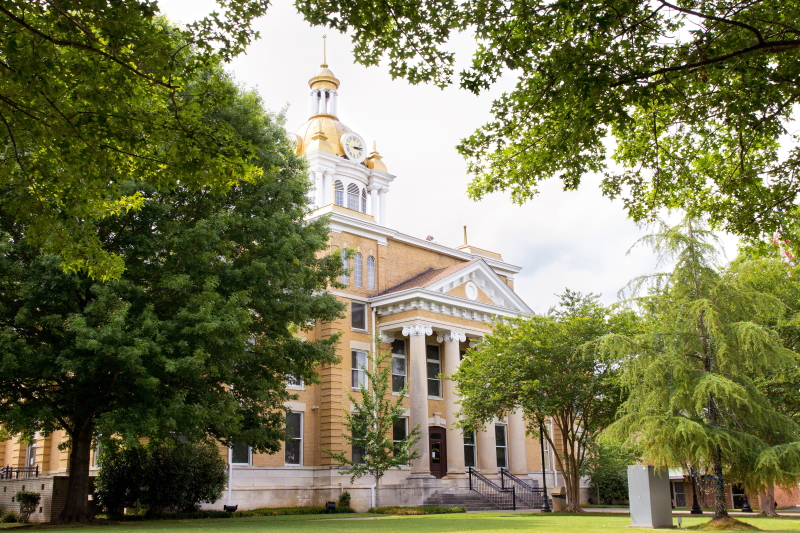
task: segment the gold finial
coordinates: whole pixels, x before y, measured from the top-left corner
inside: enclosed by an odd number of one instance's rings
[[[376,141],[373,141],[373,152],[376,152],[377,154]]]
[[[326,35],[323,35],[323,62],[321,65],[322,68],[326,68],[328,67],[327,62],[326,39]]]
[[[467,234],[467,228],[466,224],[463,228],[464,236],[464,246],[466,246],[468,245]]]

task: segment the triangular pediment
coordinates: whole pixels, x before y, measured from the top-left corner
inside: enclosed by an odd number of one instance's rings
[[[528,314],[533,312],[524,302],[485,261],[480,259],[465,267],[428,285],[425,289],[473,301],[490,304]]]

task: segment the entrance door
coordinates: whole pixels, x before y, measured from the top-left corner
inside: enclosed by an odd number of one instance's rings
[[[440,479],[445,476],[447,472],[446,463],[446,429],[434,426],[429,428],[429,448],[430,470],[433,476]]]

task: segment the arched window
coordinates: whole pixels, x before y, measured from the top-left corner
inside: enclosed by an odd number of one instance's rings
[[[349,271],[349,262],[347,258],[346,250],[342,248],[341,253],[342,268]],[[342,274],[340,278],[340,283],[347,284],[349,281],[349,273],[345,272],[347,273]]]
[[[361,192],[361,212],[366,214],[367,210],[367,196],[366,189],[362,189]]]
[[[369,290],[375,290],[376,286],[376,268],[375,259],[373,256],[369,256],[367,260],[367,272],[368,282],[367,280]]]
[[[334,181],[335,197],[335,204],[339,206],[344,206],[344,191],[342,182],[339,180]]]
[[[354,261],[353,276],[354,280],[353,284],[357,287],[363,287],[363,259],[361,253],[356,253],[354,256]]]
[[[350,183],[347,188],[347,207],[352,210],[359,211],[359,189],[357,185]]]

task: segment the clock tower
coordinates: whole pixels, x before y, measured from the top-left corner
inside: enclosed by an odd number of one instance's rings
[[[310,118],[295,131],[296,154],[306,156],[314,184],[313,200],[316,210],[334,210],[338,213],[371,221],[384,227],[387,223],[386,195],[395,176],[391,175],[373,143],[372,151],[368,152],[366,143],[362,136],[339,121],[337,110],[339,82],[324,60],[317,75],[309,80],[310,94]]]

